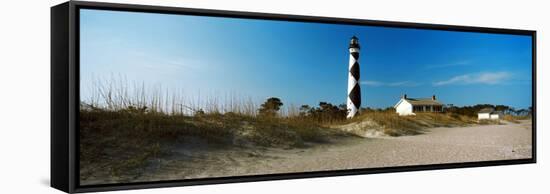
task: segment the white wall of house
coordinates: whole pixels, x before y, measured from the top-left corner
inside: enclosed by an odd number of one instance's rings
[[[478,120],[485,119],[490,119],[491,117],[490,118],[490,113],[478,113]]]
[[[495,120],[504,118],[503,117],[503,115],[499,113],[478,113],[478,120],[485,119],[490,119]]]
[[[490,119],[500,119],[504,116],[503,115],[496,113],[492,114],[490,114]]]
[[[398,113],[400,115],[416,115],[413,112],[413,105],[408,102],[402,99],[398,102],[398,103],[394,108],[396,109],[396,113]]]

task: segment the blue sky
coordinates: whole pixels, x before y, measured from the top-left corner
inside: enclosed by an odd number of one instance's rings
[[[281,98],[285,104],[302,104],[317,105],[320,100],[340,104],[346,102],[348,67],[348,46],[350,37],[357,36],[361,45],[360,64],[363,107],[373,107],[377,108],[393,106],[405,92],[409,97],[429,97],[434,93],[442,103],[463,106],[483,103],[508,105],[519,108],[525,108],[531,106],[531,38],[527,36],[380,27],[277,21],[207,17],[91,10],[81,10],[81,95],[84,100],[91,94],[84,89],[92,86],[92,77],[103,77],[109,75],[123,75],[128,80],[149,85],[160,84],[165,88],[183,90],[190,95],[204,94],[211,95],[234,93],[261,99],[273,96]]]

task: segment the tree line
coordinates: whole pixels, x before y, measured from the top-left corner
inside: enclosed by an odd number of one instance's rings
[[[297,116],[301,118],[306,118],[311,119],[322,122],[330,122],[335,121],[342,120],[346,119],[347,109],[345,104],[341,104],[337,106],[327,102],[320,102],[318,106],[314,107],[307,105],[303,105],[299,107],[299,112]],[[260,117],[273,117],[277,116],[281,106],[283,106],[283,102],[279,98],[271,97],[266,100],[260,107],[258,111]]]

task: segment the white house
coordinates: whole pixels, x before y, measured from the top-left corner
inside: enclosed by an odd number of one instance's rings
[[[396,111],[400,116],[407,115],[415,115],[415,113],[424,112],[442,112],[443,110],[443,104],[436,100],[436,96],[434,95],[430,98],[408,98],[406,94],[405,94],[394,107]]]
[[[478,113],[478,120],[487,119],[495,120],[502,119],[503,117],[503,113],[500,111],[496,111],[492,108],[483,108],[485,109],[481,109]]]

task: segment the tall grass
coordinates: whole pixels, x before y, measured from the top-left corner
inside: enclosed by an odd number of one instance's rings
[[[98,77],[92,77],[89,88],[83,88],[85,94],[81,100],[81,109],[99,109],[111,111],[118,111],[132,109],[142,109],[148,112],[153,113],[172,115],[181,115],[192,116],[197,113],[214,114],[219,114],[232,113],[249,116],[258,116],[258,110],[265,99],[255,97],[237,92],[209,92],[201,91],[189,92],[179,88],[168,88],[164,87],[160,84],[147,84],[143,82],[128,81],[126,77],[112,75],[108,78]],[[283,118],[299,116],[300,112],[299,107],[294,104],[290,104],[282,107],[278,114]]]
[[[144,109],[152,113],[159,113],[171,115],[186,115],[190,116],[200,112],[208,114],[213,114],[217,113],[222,114],[230,112],[243,115],[252,116],[256,116],[261,101],[250,96],[242,95],[235,92],[228,92],[223,94],[215,93],[205,94],[198,90],[192,94],[188,93],[181,89],[166,88],[159,84],[148,85],[144,83],[130,82],[123,76],[112,76],[108,79],[93,77],[91,83],[91,87],[86,89],[86,94],[81,101],[81,109],[100,109],[112,111],[117,111],[129,109]]]

